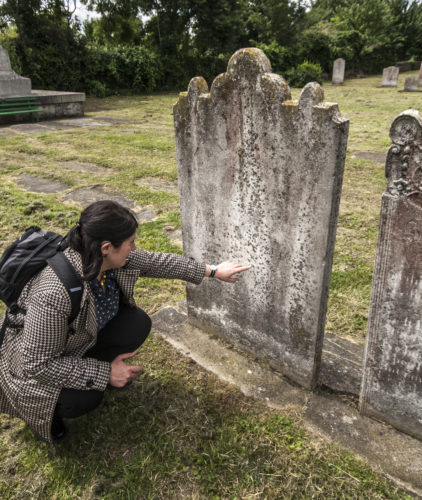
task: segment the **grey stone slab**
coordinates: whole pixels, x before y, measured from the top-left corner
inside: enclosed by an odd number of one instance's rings
[[[157,213],[150,207],[142,207],[136,206],[132,209],[139,223],[150,222],[156,219],[157,217]]]
[[[157,213],[150,207],[142,207],[138,206],[131,200],[125,197],[119,193],[106,191],[103,186],[99,185],[89,187],[79,188],[65,194],[62,198],[65,201],[70,201],[78,203],[84,208],[94,202],[101,200],[112,200],[132,210],[134,213],[139,223],[149,222],[153,220],[157,217]]]
[[[340,85],[344,83],[345,66],[346,62],[343,58],[339,58],[334,61],[333,66],[332,83],[336,85]]]
[[[6,137],[11,136],[16,136],[17,134],[17,132],[12,130],[8,128],[0,128],[0,136]]]
[[[201,287],[187,284],[188,309],[190,321],[201,328],[221,336],[235,345],[272,364],[297,383],[310,387],[316,384],[322,347],[327,300],[348,131],[348,120],[342,117],[336,104],[324,102],[322,87],[312,82],[303,89],[298,101],[290,101],[290,89],[282,77],[271,73],[271,64],[261,50],[251,48],[238,51],[231,59],[226,73],[217,77],[209,93],[205,79],[195,78],[190,82],[188,92],[181,93],[174,111],[184,253],[200,261],[220,263],[228,258],[254,266],[233,286],[216,280],[205,280]]]
[[[173,181],[168,181],[161,179],[153,177],[144,177],[146,178],[139,179],[135,181],[138,186],[143,187],[156,191],[163,191],[168,192],[174,194],[178,194],[178,186],[177,181],[171,182]]]
[[[68,169],[83,172],[98,174],[103,176],[107,176],[115,173],[110,169],[97,165],[89,163],[83,163],[75,161],[68,161],[64,162],[60,162],[56,165],[64,169]]]
[[[422,63],[421,63],[418,75],[418,87],[422,87]]]
[[[94,115],[96,116],[90,116],[90,118],[96,121],[103,122],[107,122],[111,124],[126,124],[133,123],[133,120],[118,118],[101,116]]]
[[[398,78],[399,72],[399,68],[395,66],[391,66],[383,69],[382,80],[382,86],[385,87],[397,87]]]
[[[70,129],[79,127],[79,126],[68,123],[66,123],[58,121],[52,121],[48,120],[50,121],[42,122],[42,125],[44,125],[51,129],[56,129],[60,130],[65,129]]]
[[[95,127],[110,126],[110,123],[104,123],[93,121],[89,119],[80,119],[74,118],[76,119],[70,119],[62,120],[62,123],[80,127]]]
[[[166,232],[167,236],[171,242],[180,246],[181,248],[183,245],[182,234],[182,230],[180,229],[175,228],[172,226],[166,226],[165,225],[164,230]]]
[[[387,188],[382,197],[379,232],[373,278],[363,379],[360,404],[362,413],[376,416],[390,423],[399,429],[422,439],[422,341],[421,328],[422,292],[422,262],[420,256],[422,240],[422,117],[417,110],[406,110],[394,120],[390,130],[390,136],[393,143],[388,152],[386,166]]]
[[[356,151],[351,154],[352,159],[353,158],[358,158],[367,160],[380,163],[385,164],[386,159],[386,155],[385,153],[369,151]]]
[[[422,497],[422,442],[398,431],[380,422],[359,414],[353,400],[347,396],[330,394],[323,392],[312,393],[291,384],[277,372],[238,351],[231,346],[190,325],[186,313],[181,309],[168,307],[159,311],[152,316],[154,333],[158,334],[182,353],[225,381],[235,385],[246,395],[264,401],[268,406],[303,416],[302,421],[307,430],[325,438],[357,454],[364,459],[374,468],[417,497]],[[350,349],[346,348],[344,355],[347,364]],[[323,360],[327,354],[324,347]],[[356,358],[353,352],[350,361]]]
[[[82,188],[78,188],[70,192],[63,196],[63,201],[73,201],[85,207],[94,202],[107,199],[112,200],[130,209],[135,208],[135,203],[118,193],[116,193],[105,191],[103,186],[96,185],[96,186]]]
[[[22,174],[17,177],[17,183],[21,186],[26,190],[32,192],[49,194],[47,193],[55,193],[63,191],[70,188],[68,185],[55,180],[43,178],[28,174]]]
[[[14,131],[25,134],[39,134],[53,131],[49,127],[43,124],[35,123],[23,123],[21,124],[11,125],[9,128]]]

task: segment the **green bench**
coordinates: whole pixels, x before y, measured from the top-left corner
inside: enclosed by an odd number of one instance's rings
[[[29,97],[4,98],[0,100],[0,116],[5,115],[12,115],[26,113],[35,113],[37,123],[39,120],[39,112],[43,110],[40,108],[38,102],[36,98],[28,96]]]

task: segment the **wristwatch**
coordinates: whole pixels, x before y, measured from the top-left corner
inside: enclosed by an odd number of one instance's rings
[[[214,278],[217,270],[217,266],[215,265],[211,265],[209,266],[210,268],[210,273],[209,278]]]

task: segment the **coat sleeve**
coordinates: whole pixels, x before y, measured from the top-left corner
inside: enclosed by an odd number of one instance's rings
[[[69,296],[63,285],[55,280],[43,280],[34,290],[29,299],[22,336],[21,351],[23,376],[37,381],[42,384],[57,387],[84,390],[95,389],[103,391],[107,385],[111,369],[111,363],[89,358],[62,355],[66,344],[68,327],[68,318],[71,309]]]
[[[193,259],[184,257],[176,254],[166,253],[160,253],[150,252],[140,249],[135,249],[129,256],[125,269],[138,271],[140,277],[166,278],[179,279],[191,282],[195,284],[200,284],[205,275],[206,265],[198,262]]]

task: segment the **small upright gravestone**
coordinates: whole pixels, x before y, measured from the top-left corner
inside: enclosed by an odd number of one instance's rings
[[[422,87],[422,62],[419,70],[418,79],[418,86],[421,87]]]
[[[333,68],[332,83],[336,85],[340,85],[344,83],[345,65],[345,61],[343,58],[339,58],[334,61]]]
[[[383,69],[382,82],[382,87],[397,87],[398,78],[399,72],[399,68],[395,66],[391,66]]]
[[[421,90],[418,85],[418,77],[407,77],[405,80],[404,87],[404,91],[409,92],[416,92]]]
[[[393,144],[388,152],[386,164],[387,188],[382,198],[380,225],[373,280],[360,406],[362,413],[380,418],[406,432],[422,438],[422,294],[422,117],[416,110],[407,110],[396,118],[392,124],[390,134]]]
[[[0,46],[0,97],[20,96],[31,94],[31,80],[20,76],[12,70],[10,60],[8,53],[4,48]]]
[[[271,72],[270,62],[260,49],[249,48],[237,51],[230,59],[227,72],[215,78],[210,91],[203,77],[192,78],[187,92],[181,93],[174,112],[184,254],[199,260],[218,263],[225,259],[235,259],[253,266],[238,283],[230,286],[214,279],[205,280],[200,287],[187,286],[188,317],[190,323],[219,336],[265,360],[303,386],[310,388],[316,384],[322,347],[327,301],[349,122],[341,116],[336,104],[324,102],[322,87],[312,82],[303,89],[298,101],[291,101],[290,89],[282,77]]]

